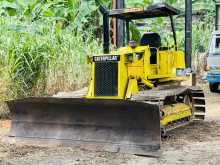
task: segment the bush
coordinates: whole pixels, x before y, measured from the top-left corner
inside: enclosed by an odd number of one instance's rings
[[[9,96],[14,98],[35,95],[44,95],[53,94],[61,90],[72,90],[80,88],[88,84],[90,68],[86,63],[87,56],[92,52],[95,53],[100,51],[100,47],[98,41],[93,38],[91,32],[80,33],[73,30],[71,26],[64,29],[57,23],[53,21],[45,20],[36,21],[31,23],[17,20],[15,17],[3,17],[0,21],[0,42],[5,44],[0,44],[0,64],[3,68],[0,73],[7,83],[6,91]]]

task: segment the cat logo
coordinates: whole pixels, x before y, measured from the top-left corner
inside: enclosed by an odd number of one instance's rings
[[[94,56],[93,59],[94,62],[112,62],[119,61],[120,60],[120,56],[116,55],[109,55],[107,56]]]

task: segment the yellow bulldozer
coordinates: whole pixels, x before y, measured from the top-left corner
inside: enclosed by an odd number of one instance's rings
[[[186,71],[186,60],[184,52],[178,49],[173,16],[178,15],[179,11],[171,6],[161,3],[144,8],[107,10],[102,7],[104,35],[104,53],[100,55],[96,55],[88,58],[92,69],[91,81],[86,95],[81,97],[77,96],[58,98],[60,97],[34,97],[8,101],[7,103],[11,112],[12,122],[12,126],[10,136],[18,138],[48,140],[53,140],[79,147],[95,150],[117,152],[147,155],[157,152],[160,148],[161,138],[169,131],[185,125],[195,120],[204,120],[205,114],[205,101],[203,91],[194,87],[181,86],[181,82],[187,80]],[[158,33],[152,32],[145,32],[139,42],[130,41],[129,24],[132,21],[138,19],[155,18],[157,17],[166,17],[170,18],[171,26],[174,39],[174,46],[163,46],[161,42],[161,37]],[[126,23],[127,39],[127,45],[109,53],[109,18],[123,19]]]

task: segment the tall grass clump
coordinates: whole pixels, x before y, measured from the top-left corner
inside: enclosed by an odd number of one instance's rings
[[[62,90],[74,90],[82,87],[88,84],[88,80],[90,79],[90,71],[89,67],[86,63],[87,56],[100,51],[100,47],[98,41],[94,39],[92,34],[89,31],[82,33],[75,31],[71,25],[64,29],[55,21],[44,20],[36,21],[31,23],[22,21],[22,25],[18,19],[11,17],[0,19],[0,44],[0,54],[1,76],[5,83],[5,91],[7,96],[15,98],[18,97],[23,97],[33,95],[50,95]]]

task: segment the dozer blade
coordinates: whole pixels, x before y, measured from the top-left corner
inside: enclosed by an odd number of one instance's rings
[[[43,97],[39,98],[28,98],[19,100],[7,101],[12,117],[12,127],[10,133],[11,137],[27,138],[52,139],[66,142],[75,146],[98,151],[104,151],[128,153],[143,155],[154,155],[160,147],[160,123],[159,106],[143,103],[130,101],[116,100],[96,100],[80,98],[64,98]]]

